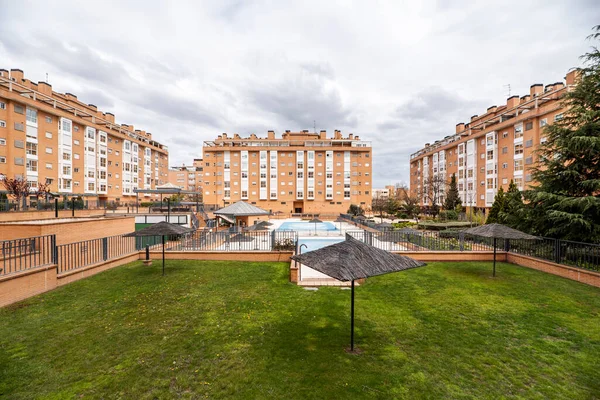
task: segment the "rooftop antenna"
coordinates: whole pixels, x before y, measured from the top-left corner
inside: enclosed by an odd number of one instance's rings
[[[506,88],[507,88],[508,92],[508,96],[506,97],[511,97],[511,86],[512,85],[508,84],[503,86]]]
[[[48,73],[46,73],[46,83],[48,83]]]
[[[313,120],[314,127],[314,131],[316,134],[316,120]]]

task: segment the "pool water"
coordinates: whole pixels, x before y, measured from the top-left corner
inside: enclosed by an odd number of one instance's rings
[[[318,231],[334,231],[338,230],[334,224],[330,222],[315,223],[305,222],[283,222],[276,230],[284,230],[307,231],[315,231],[315,229]]]
[[[306,247],[303,246],[301,252],[304,253],[322,248],[331,245],[341,242],[346,239],[342,237],[335,237],[333,238],[298,238],[298,246],[304,245],[305,243]]]

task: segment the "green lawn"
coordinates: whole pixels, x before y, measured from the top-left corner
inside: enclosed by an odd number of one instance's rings
[[[113,398],[136,399],[152,398],[333,399],[380,398],[488,398],[591,399],[600,397],[600,289],[512,265],[498,264],[499,278],[491,279],[491,263],[431,263],[426,267],[369,279],[356,293],[357,343],[363,353],[355,355],[344,352],[349,340],[349,292],[327,287],[311,293],[287,282],[287,263],[266,263],[169,261],[166,278],[161,276],[159,265],[147,268],[137,262],[99,274],[7,308],[0,309],[0,397],[15,399],[48,398]]]

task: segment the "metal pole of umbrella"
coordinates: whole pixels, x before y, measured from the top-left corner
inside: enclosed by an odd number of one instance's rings
[[[493,275],[495,278],[496,274],[496,240],[497,240],[495,236],[493,239],[494,252],[493,267]]]
[[[356,281],[352,280],[351,285],[351,347],[350,349],[352,353],[354,350],[354,314],[355,294],[355,282]]]
[[[167,202],[168,207],[167,222],[171,223],[170,222],[170,217],[171,203],[171,199],[169,198],[168,197]]]
[[[162,271],[163,277],[165,274],[165,237],[166,236],[162,235]]]

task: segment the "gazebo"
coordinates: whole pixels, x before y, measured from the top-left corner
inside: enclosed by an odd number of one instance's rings
[[[270,212],[243,201],[239,201],[235,203],[218,210],[214,212],[215,216],[225,221],[230,224],[243,227],[252,225],[262,217],[270,215]]]
[[[341,281],[351,281],[351,342],[350,351],[354,352],[354,304],[355,280],[414,268],[427,265],[426,264],[408,257],[396,254],[370,246],[346,234],[346,240],[320,249],[293,256],[292,259],[300,263]]]

